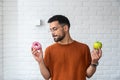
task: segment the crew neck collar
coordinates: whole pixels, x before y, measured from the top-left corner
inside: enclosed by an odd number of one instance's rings
[[[57,42],[55,43],[62,46],[65,46],[73,44],[75,41],[74,39],[71,43],[65,44],[61,44]]]

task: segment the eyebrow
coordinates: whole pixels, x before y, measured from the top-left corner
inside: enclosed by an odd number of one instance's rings
[[[51,27],[53,28],[49,28],[51,29],[58,28],[56,27]]]

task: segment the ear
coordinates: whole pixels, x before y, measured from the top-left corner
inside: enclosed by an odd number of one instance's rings
[[[69,30],[68,25],[65,25],[64,27],[64,31],[68,31]]]

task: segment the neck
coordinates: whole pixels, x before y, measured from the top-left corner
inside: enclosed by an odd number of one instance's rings
[[[60,44],[69,44],[73,42],[73,40],[70,36],[69,34],[67,35],[66,35],[64,39],[58,42]]]

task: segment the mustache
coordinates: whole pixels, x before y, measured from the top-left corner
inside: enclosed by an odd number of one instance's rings
[[[58,35],[52,35],[52,37],[56,37]]]

